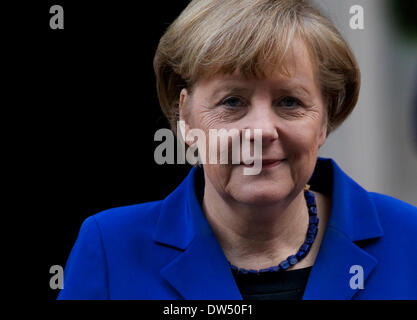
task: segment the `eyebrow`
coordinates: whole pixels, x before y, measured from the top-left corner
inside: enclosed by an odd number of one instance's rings
[[[219,87],[221,88],[216,89],[212,95],[212,98],[216,100],[219,100],[221,96],[222,96],[227,93],[238,94],[245,94],[249,93],[253,91],[252,89],[249,89],[243,86],[231,85],[226,85],[224,86]]]
[[[215,90],[211,97],[217,101],[222,97],[221,96],[227,93],[232,94],[240,94],[244,95],[252,92],[254,90],[247,87],[234,84],[227,85],[227,84]],[[301,85],[296,84],[294,85],[281,85],[273,89],[274,94],[300,95],[304,97],[311,97],[310,91]]]
[[[300,85],[295,85],[297,86],[290,86],[282,88],[275,90],[278,92],[283,92],[289,94],[293,94],[293,93],[297,94],[301,94],[302,96],[306,96],[310,97],[311,96],[311,92],[307,89],[304,87]]]

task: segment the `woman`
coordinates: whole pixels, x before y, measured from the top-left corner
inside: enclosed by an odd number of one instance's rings
[[[154,60],[160,104],[174,131],[180,119],[185,125],[183,135],[189,146],[195,142],[187,138],[191,130],[200,128],[208,137],[210,130],[235,129],[255,147],[255,129],[261,130],[261,172],[248,176],[244,170],[252,166],[244,162],[221,164],[211,161],[194,167],[180,186],[164,200],[108,210],[86,219],[66,265],[64,289],[59,294],[60,299],[411,299],[417,298],[416,256],[417,208],[386,196],[367,192],[351,179],[331,159],[318,159],[317,155],[328,134],[339,126],[353,110],[359,95],[360,74],[353,54],[335,27],[304,0],[193,0],[169,28],[160,41]],[[211,152],[211,147],[199,144],[200,151]]]

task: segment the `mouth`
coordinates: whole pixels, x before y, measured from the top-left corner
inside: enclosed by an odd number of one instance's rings
[[[263,160],[262,163],[262,168],[265,169],[266,169],[278,166],[283,160],[273,159],[269,159],[271,160]]]
[[[281,164],[286,159],[263,159],[262,162],[262,169],[267,169],[275,167]],[[258,162],[256,161],[253,162],[249,164],[242,163],[240,164],[246,167],[251,168],[253,167],[255,162]]]

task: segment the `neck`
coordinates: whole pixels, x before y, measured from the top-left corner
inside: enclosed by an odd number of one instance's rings
[[[276,203],[263,206],[256,206],[243,204],[226,197],[222,197],[206,178],[206,183],[203,201],[203,209],[210,224],[228,260],[233,264],[243,268],[252,269],[259,269],[268,267],[281,261],[297,251],[304,240],[308,224],[308,211],[302,190],[296,195],[288,199],[284,199]]]

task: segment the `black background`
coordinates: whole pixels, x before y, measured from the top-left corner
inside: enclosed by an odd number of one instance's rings
[[[11,232],[13,236],[9,238],[14,256],[6,262],[14,268],[18,264],[24,269],[23,273],[11,272],[12,280],[19,276],[23,282],[18,287],[17,299],[55,301],[58,291],[49,288],[49,268],[53,265],[64,266],[82,223],[87,217],[108,208],[162,199],[175,189],[190,169],[185,165],[156,165],[153,152],[158,144],[153,138],[157,128],[169,128],[157,101],[152,61],[158,42],[164,31],[185,7],[189,0],[117,1],[46,1],[20,1],[10,7],[2,3],[0,9],[3,34],[1,52],[7,54],[3,58],[3,67],[12,71],[4,74],[6,84],[2,91],[4,104],[2,108],[2,127],[7,129],[2,139],[9,148],[6,158],[11,161],[4,168],[4,176],[10,177],[7,187],[16,196],[4,197],[3,216],[15,218],[13,224],[3,221],[3,233]],[[50,7],[56,4],[64,7],[64,30],[50,30]]]
[[[14,69],[8,78],[14,88],[9,108],[18,125],[12,128],[14,154],[13,185],[19,196],[12,200],[14,218],[17,218],[17,230],[25,234],[17,254],[24,260],[26,271],[26,295],[49,300],[55,300],[58,292],[49,288],[49,268],[53,265],[64,266],[84,219],[100,211],[114,207],[162,199],[176,188],[191,168],[186,165],[157,165],[154,160],[154,150],[161,143],[153,140],[157,128],[170,128],[163,116],[157,99],[153,69],[153,57],[162,33],[185,7],[189,1],[156,1],[33,1],[19,4],[18,8],[1,12],[13,16],[22,23],[11,22],[7,30],[14,50],[7,62]],[[50,7],[55,4],[61,5],[64,10],[64,30],[49,29]]]

